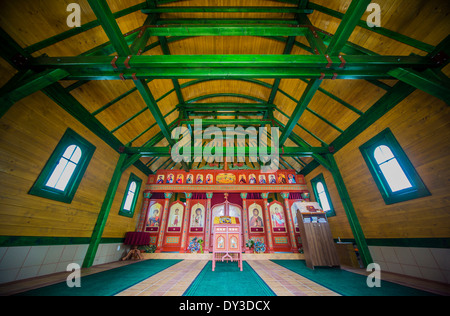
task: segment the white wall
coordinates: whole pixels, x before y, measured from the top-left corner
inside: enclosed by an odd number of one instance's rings
[[[71,263],[78,263],[81,267],[88,247],[87,243],[78,245],[35,246],[4,247],[0,247],[0,283],[4,283],[66,271],[67,265]],[[100,244],[94,261],[94,265],[102,264],[117,261],[129,250],[129,246],[126,246],[120,243],[108,243],[104,244]]]
[[[442,248],[403,247],[373,246],[368,246],[374,262],[380,264],[381,272],[385,271],[435,281],[450,284],[450,249]]]

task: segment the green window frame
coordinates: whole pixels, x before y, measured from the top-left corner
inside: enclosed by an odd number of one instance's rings
[[[321,173],[311,180],[311,185],[313,189],[314,195],[316,200],[320,205],[325,212],[327,216],[327,217],[336,216],[335,212],[331,199],[323,174]]]
[[[29,191],[29,194],[66,203],[71,203],[84,174],[96,148],[90,143],[75,132],[69,128],[64,134],[45,165],[37,179]]]
[[[120,215],[133,218],[136,205],[139,195],[140,187],[141,189],[142,180],[138,177],[135,174],[131,173],[129,178],[122,202],[119,212],[119,216]]]
[[[411,162],[389,128],[387,128],[361,146],[359,148],[381,194],[386,204],[392,204],[431,195]]]

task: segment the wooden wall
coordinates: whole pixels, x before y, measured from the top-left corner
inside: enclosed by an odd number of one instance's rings
[[[367,239],[376,238],[450,238],[450,170],[449,166],[450,154],[450,107],[440,100],[421,91],[417,90],[343,148],[336,153],[335,157],[364,233]],[[389,205],[385,204],[358,147],[388,127],[389,127],[432,195],[430,196]],[[334,238],[353,238],[350,228],[332,177],[330,172],[321,166],[307,175],[306,179],[310,188],[310,180],[320,173],[323,173],[337,216],[330,218],[330,224]]]
[[[59,237],[91,237],[98,214],[119,156],[116,152],[41,92],[38,92],[16,103],[0,120],[0,236],[36,236]],[[30,195],[28,192],[64,133],[69,127],[93,144],[96,149],[72,202],[68,204]],[[130,218],[118,215],[119,210],[131,171],[142,179],[145,184],[146,176],[133,166],[127,169],[122,176],[106,226],[103,237],[123,238],[126,231],[134,230],[142,202],[142,189],[139,195],[134,216]]]

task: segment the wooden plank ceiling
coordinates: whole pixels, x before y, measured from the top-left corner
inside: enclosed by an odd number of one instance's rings
[[[66,25],[68,0],[45,0],[39,1],[18,0],[0,2],[0,25],[10,42],[18,44],[21,53],[37,59],[29,66],[35,73],[42,69],[41,56],[55,57],[116,56],[126,57],[129,47],[117,47],[125,43],[132,46],[132,56],[140,47],[142,56],[165,55],[279,55],[286,54],[308,56],[319,54],[327,62],[323,51],[336,47],[337,51],[329,55],[356,56],[422,56],[433,57],[439,52],[448,51],[448,43],[450,2],[440,1],[402,1],[377,0],[381,8],[381,28],[370,29],[364,25],[369,12],[357,13],[359,1],[341,0],[316,0],[312,1],[212,0],[163,1],[121,0],[96,1],[80,0],[82,27],[71,29]],[[317,75],[290,77],[264,75],[260,77],[238,76],[228,79],[204,76],[197,78],[178,76],[164,78],[138,77],[137,83],[131,79],[123,80],[86,80],[68,77],[56,83],[65,89],[53,89],[45,94],[59,93],[72,96],[90,115],[78,113],[82,118],[107,130],[102,137],[115,140],[126,146],[141,147],[154,140],[154,146],[165,147],[170,144],[164,137],[156,138],[164,125],[150,108],[138,84],[144,80],[167,126],[181,118],[228,119],[257,119],[268,118],[277,126],[293,128],[283,146],[325,147],[331,151],[339,149],[359,133],[356,125],[370,124],[376,117],[374,106],[393,90],[398,80],[389,74],[378,77],[357,77],[366,79],[331,79],[328,75],[314,87],[313,80],[320,80]],[[263,29],[272,30],[277,26],[294,28],[298,25],[312,25],[303,36],[223,36],[235,25],[244,26],[257,26],[257,33]],[[144,25],[185,27],[184,36],[171,36],[169,28],[167,36],[144,36],[141,42],[137,30]],[[11,58],[12,52],[2,52],[0,86],[5,84],[22,68]],[[282,168],[293,168],[298,171],[310,169],[320,157],[299,157],[283,157]],[[141,157],[141,162],[154,171],[161,167],[182,168],[181,164],[174,164],[168,157]],[[252,7],[264,12],[179,12],[195,6],[210,8],[230,7],[229,11],[244,11],[232,7]],[[189,30],[198,25],[206,26],[217,31],[218,36],[189,36]],[[445,59],[440,65],[424,66],[421,58],[420,70],[431,68],[448,76],[450,70]],[[310,103],[300,104],[309,87],[314,89]],[[423,89],[439,94],[432,80]],[[289,121],[299,109],[299,105],[303,105],[298,121]],[[226,116],[212,111],[228,111]],[[247,165],[252,168],[258,166],[247,161]],[[114,33],[115,22],[120,30]],[[362,66],[362,73],[371,72]],[[347,25],[350,30],[338,30]],[[340,47],[334,40],[343,41]],[[114,19],[107,19],[111,11]],[[275,111],[271,111],[271,104],[275,105]],[[257,113],[262,107],[265,111]]]

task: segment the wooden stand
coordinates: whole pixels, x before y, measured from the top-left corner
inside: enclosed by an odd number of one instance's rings
[[[340,266],[339,260],[326,216],[324,212],[304,213],[297,211],[297,218],[300,230],[304,251],[307,266],[312,269],[316,266]]]
[[[243,270],[242,259],[242,249],[241,224],[229,224],[221,223],[219,224],[214,224],[213,233],[213,253],[212,272],[215,268],[216,261],[221,260],[221,262],[230,260],[232,262],[237,261],[241,272]]]

